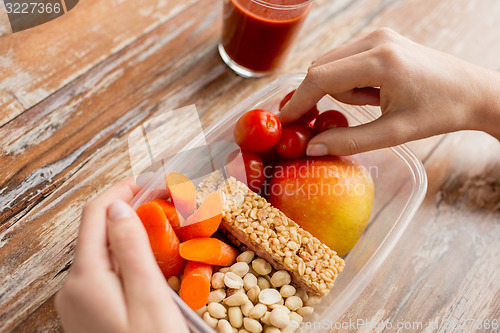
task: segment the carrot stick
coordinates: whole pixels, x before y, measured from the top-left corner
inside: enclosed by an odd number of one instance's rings
[[[208,237],[212,236],[217,230],[222,220],[222,201],[219,192],[211,192],[205,199],[201,205],[191,216],[187,218],[181,229],[181,236],[182,242],[193,238]]]
[[[175,172],[170,172],[166,178],[167,186],[170,192],[172,200],[177,210],[186,218],[193,214],[196,209],[196,189],[194,185],[189,178],[179,173]]]
[[[207,304],[210,291],[210,283],[213,270],[212,265],[193,261],[188,261],[185,267],[180,287],[179,294],[182,300],[194,310],[200,309]]]
[[[208,264],[222,266],[229,266],[234,263],[239,252],[229,245],[215,238],[194,238],[180,244],[179,251],[180,255],[187,260],[202,262]]]
[[[157,203],[163,210],[167,218],[175,233],[180,240],[181,236],[181,227],[184,223],[184,219],[180,213],[176,209],[173,203],[169,201],[162,199],[154,199],[153,202]]]
[[[179,252],[180,242],[171,225],[167,221],[166,215],[160,205],[154,202],[143,203],[137,210],[137,213],[142,222],[147,232],[152,250],[159,266],[165,277],[176,276],[181,274],[185,265],[185,260],[180,256]]]

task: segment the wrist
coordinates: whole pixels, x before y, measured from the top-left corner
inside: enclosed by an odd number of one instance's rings
[[[471,129],[483,131],[491,135],[500,140],[500,73],[499,73],[481,68],[481,75],[479,75],[479,81],[476,85],[478,93],[475,94],[475,101],[474,106],[472,109]]]

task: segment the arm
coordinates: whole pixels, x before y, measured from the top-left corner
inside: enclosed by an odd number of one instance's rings
[[[466,62],[445,53],[434,50],[411,41],[389,29],[380,29],[359,40],[340,46],[317,59],[311,66],[305,79],[291,99],[284,107],[280,115],[282,122],[286,124],[298,118],[327,94],[345,103],[360,105],[380,105],[383,115],[371,123],[349,128],[339,128],[321,133],[310,141],[307,152],[310,156],[331,155],[349,155],[374,149],[393,146],[406,142],[444,133],[466,129],[483,130],[500,139],[500,74]]]

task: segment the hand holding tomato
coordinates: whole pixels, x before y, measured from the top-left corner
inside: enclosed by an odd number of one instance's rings
[[[498,100],[500,81],[500,76],[498,72],[487,70],[449,55],[418,44],[386,28],[376,30],[359,40],[347,43],[330,51],[319,58],[310,66],[306,77],[288,102],[283,106],[280,117],[284,125],[298,119],[327,94],[342,102],[357,105],[375,105],[381,107],[382,115],[372,122],[349,128],[341,128],[321,133],[312,139],[307,152],[311,156],[334,155],[349,155],[371,150],[397,145],[402,143],[435,135],[465,129],[482,130],[500,139],[500,106]]]

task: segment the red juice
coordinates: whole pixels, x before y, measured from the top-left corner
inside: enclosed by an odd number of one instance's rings
[[[224,50],[231,60],[241,66],[254,72],[266,73],[275,70],[285,59],[305,20],[310,8],[311,1],[301,0],[224,0],[222,42]]]

